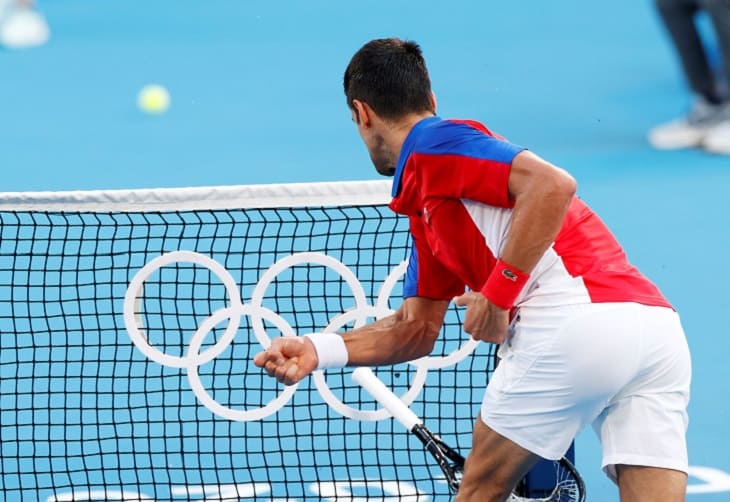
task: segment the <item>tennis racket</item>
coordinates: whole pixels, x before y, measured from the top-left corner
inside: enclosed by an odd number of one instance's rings
[[[441,469],[452,492],[456,493],[460,486],[465,460],[457,451],[443,442],[440,437],[429,430],[412,410],[405,404],[367,367],[359,367],[353,371],[352,377],[355,382],[361,386],[387,410],[392,414],[395,419],[420,440],[427,450],[433,457]],[[585,502],[585,488],[584,483],[577,470],[566,457],[554,462],[556,473],[556,484],[552,491],[543,497],[524,496],[525,491],[519,487],[513,492],[508,500],[511,502],[528,501],[563,502]]]

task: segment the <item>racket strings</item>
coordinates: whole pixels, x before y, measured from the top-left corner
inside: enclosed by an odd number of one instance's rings
[[[584,500],[583,495],[583,491],[580,484],[575,478],[573,473],[556,462],[556,469],[555,467],[557,482],[551,494],[544,497],[525,497],[512,493],[507,502],[581,502]]]

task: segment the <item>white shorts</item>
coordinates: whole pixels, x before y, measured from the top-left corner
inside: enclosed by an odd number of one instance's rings
[[[686,430],[691,370],[689,351],[679,317],[672,309],[629,303],[604,303],[567,306],[558,308],[521,308],[512,333],[499,349],[501,360],[487,387],[481,410],[481,418],[492,429],[526,449],[544,458],[557,459],[563,456],[580,430],[592,423],[602,445],[604,472],[615,481],[615,465],[622,464],[668,468],[687,472]]]

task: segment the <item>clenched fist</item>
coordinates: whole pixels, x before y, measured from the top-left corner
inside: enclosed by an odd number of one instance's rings
[[[293,385],[307,376],[317,367],[318,359],[314,346],[310,340],[305,337],[281,337],[273,340],[269,347],[254,357],[254,364],[259,367],[264,368],[269,376],[286,385]]]
[[[463,306],[467,307],[466,315],[463,327],[465,331],[471,335],[473,339],[497,344],[501,344],[508,333],[509,325],[509,310],[502,309],[490,303],[481,293],[469,291],[453,300],[457,306]]]

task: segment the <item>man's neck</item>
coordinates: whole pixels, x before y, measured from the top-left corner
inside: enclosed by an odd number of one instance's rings
[[[390,122],[388,125],[387,131],[384,137],[389,150],[399,156],[403,145],[409,133],[417,123],[426,118],[432,117],[435,115],[430,112],[423,112],[425,113],[411,114],[395,122]]]

